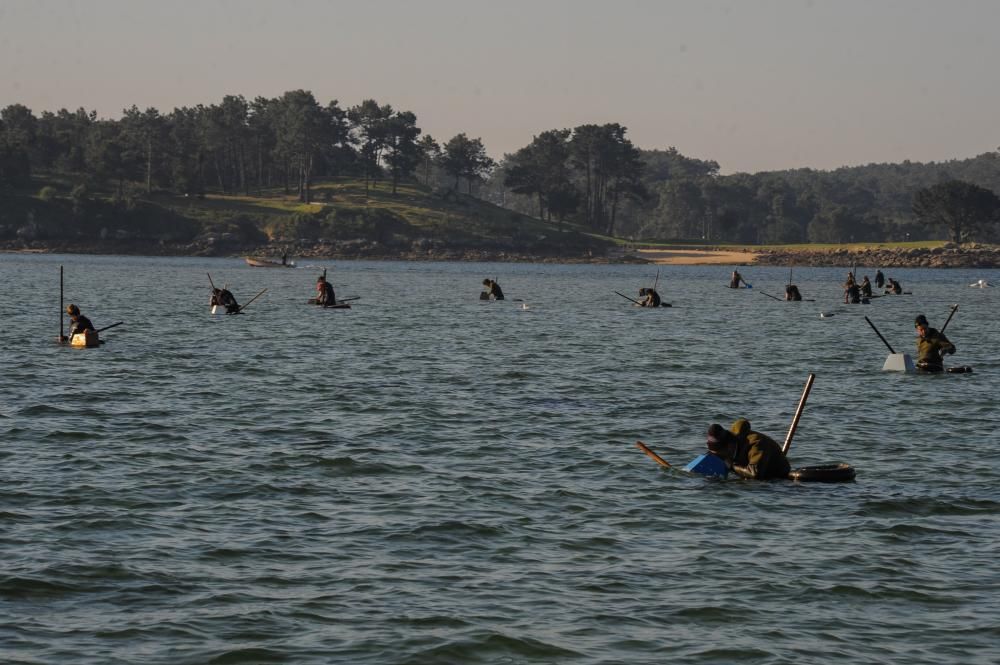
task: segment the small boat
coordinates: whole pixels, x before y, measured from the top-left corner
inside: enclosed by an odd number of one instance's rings
[[[94,330],[86,330],[86,331],[72,335],[70,339],[70,344],[72,347],[85,348],[92,348],[100,345],[99,334]]]
[[[245,257],[245,260],[248,265],[252,267],[279,268],[295,268],[295,262],[289,262],[283,263],[280,261],[249,257]]]

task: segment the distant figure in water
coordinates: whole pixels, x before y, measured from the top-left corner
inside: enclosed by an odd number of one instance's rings
[[[487,296],[484,298],[481,294],[481,299],[488,299],[491,298],[495,300],[504,300],[504,295],[501,288],[497,282],[488,278],[483,280],[483,284],[487,290],[483,292]]]
[[[742,418],[735,421],[728,431],[715,423],[708,428],[706,443],[709,452],[721,458],[730,470],[743,478],[759,480],[779,479],[786,478],[790,471],[790,466],[778,443],[766,435],[752,431],[749,420]]]
[[[325,307],[330,307],[336,304],[335,292],[331,283],[327,281],[325,275],[320,275],[317,280],[316,287],[317,296],[316,297],[316,304]]]
[[[802,297],[797,286],[793,284],[789,284],[785,290],[785,301],[801,301]]]
[[[741,274],[737,270],[733,270],[731,277],[731,280],[729,286],[731,288],[740,288],[740,282],[746,283]]]
[[[880,289],[884,286],[885,280],[884,276],[880,269],[876,271],[875,282],[875,286]]]
[[[845,285],[845,292],[844,301],[846,305],[848,303],[853,304],[860,304],[861,300],[860,293],[860,288],[855,282],[851,281]]]
[[[930,327],[926,316],[920,314],[915,319],[915,328],[918,334],[917,347],[918,356],[916,366],[920,370],[928,372],[944,372],[942,354],[954,354],[956,350],[955,345],[949,341],[942,332]]]
[[[892,278],[888,278],[885,293],[887,294],[892,293],[890,294],[900,295],[903,293],[903,289],[898,281]]]
[[[86,332],[88,330],[94,331],[95,329],[89,318],[81,314],[80,309],[74,304],[70,304],[66,307],[66,311],[70,318],[71,323],[68,336],[63,336],[62,341],[67,341],[71,339],[73,335]]]
[[[283,253],[281,260],[282,265],[287,265],[287,253]]]
[[[210,306],[225,306],[227,314],[234,314],[239,313],[240,307],[232,293],[227,289],[213,288],[213,293],[210,302]]]
[[[640,288],[639,293],[641,299],[638,304],[643,307],[661,307],[661,298],[657,291],[653,288],[643,287],[645,288]]]
[[[862,282],[860,289],[862,298],[872,298],[872,285],[867,275],[865,275]]]

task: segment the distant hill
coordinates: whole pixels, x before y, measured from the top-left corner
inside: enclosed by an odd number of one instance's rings
[[[6,249],[216,256],[251,254],[382,258],[483,259],[588,259],[605,255],[614,243],[569,225],[550,224],[449,189],[434,189],[415,183],[401,184],[394,195],[386,182],[365,190],[364,181],[351,178],[321,178],[312,185],[312,203],[306,204],[280,190],[267,191],[258,196],[205,195],[187,196],[163,193],[117,197],[107,192],[89,194],[53,178],[35,177],[32,184],[37,193],[18,192],[5,194],[0,211],[0,246]]]

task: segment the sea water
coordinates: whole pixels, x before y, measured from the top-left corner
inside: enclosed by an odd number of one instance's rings
[[[240,260],[0,254],[4,338],[0,359],[0,660],[7,663],[900,663],[997,663],[1000,659],[997,389],[1000,288],[969,289],[979,278],[1000,285],[998,270],[886,270],[913,295],[875,299],[870,305],[842,305],[843,269],[796,268],[793,278],[809,302],[781,303],[787,269],[741,267],[753,289],[726,289],[732,266],[661,267],[657,288],[671,308],[639,309],[613,292],[634,296],[657,279],[653,266],[300,261],[299,269],[251,269]],[[790,451],[792,466],[842,461],[857,468],[857,482],[833,485],[707,479],[661,468],[635,448],[640,439],[678,467],[702,453],[707,425],[747,416],[755,428],[783,441],[808,373],[818,375]],[[954,303],[960,306],[946,333],[959,348],[946,362],[974,367],[973,374],[926,376],[880,371],[888,350],[864,321],[866,314],[898,352],[914,353],[913,317],[922,312],[939,328]],[[59,347],[59,270],[65,266],[65,303],[75,302],[98,328],[123,320],[96,350]],[[240,316],[210,316],[208,274],[243,302],[267,288]],[[361,295],[351,310],[324,310],[306,304],[324,267],[340,298]],[[509,300],[489,303],[478,299],[483,277],[497,278]]]

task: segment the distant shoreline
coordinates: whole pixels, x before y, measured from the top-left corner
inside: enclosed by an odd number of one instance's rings
[[[919,248],[863,247],[849,249],[773,249],[639,248],[624,250],[606,255],[541,255],[493,250],[444,249],[422,252],[381,253],[377,252],[329,252],[327,247],[299,247],[286,252],[290,260],[334,260],[435,261],[583,264],[727,265],[740,266],[852,267],[858,265],[886,268],[1000,268],[1000,246],[971,243],[959,246],[950,243],[939,247]],[[194,257],[240,259],[246,257],[278,259],[284,251],[280,248],[260,247],[224,252],[191,251],[191,246],[149,246],[112,247],[104,246],[72,247],[0,247],[0,253],[21,254],[59,254]]]

